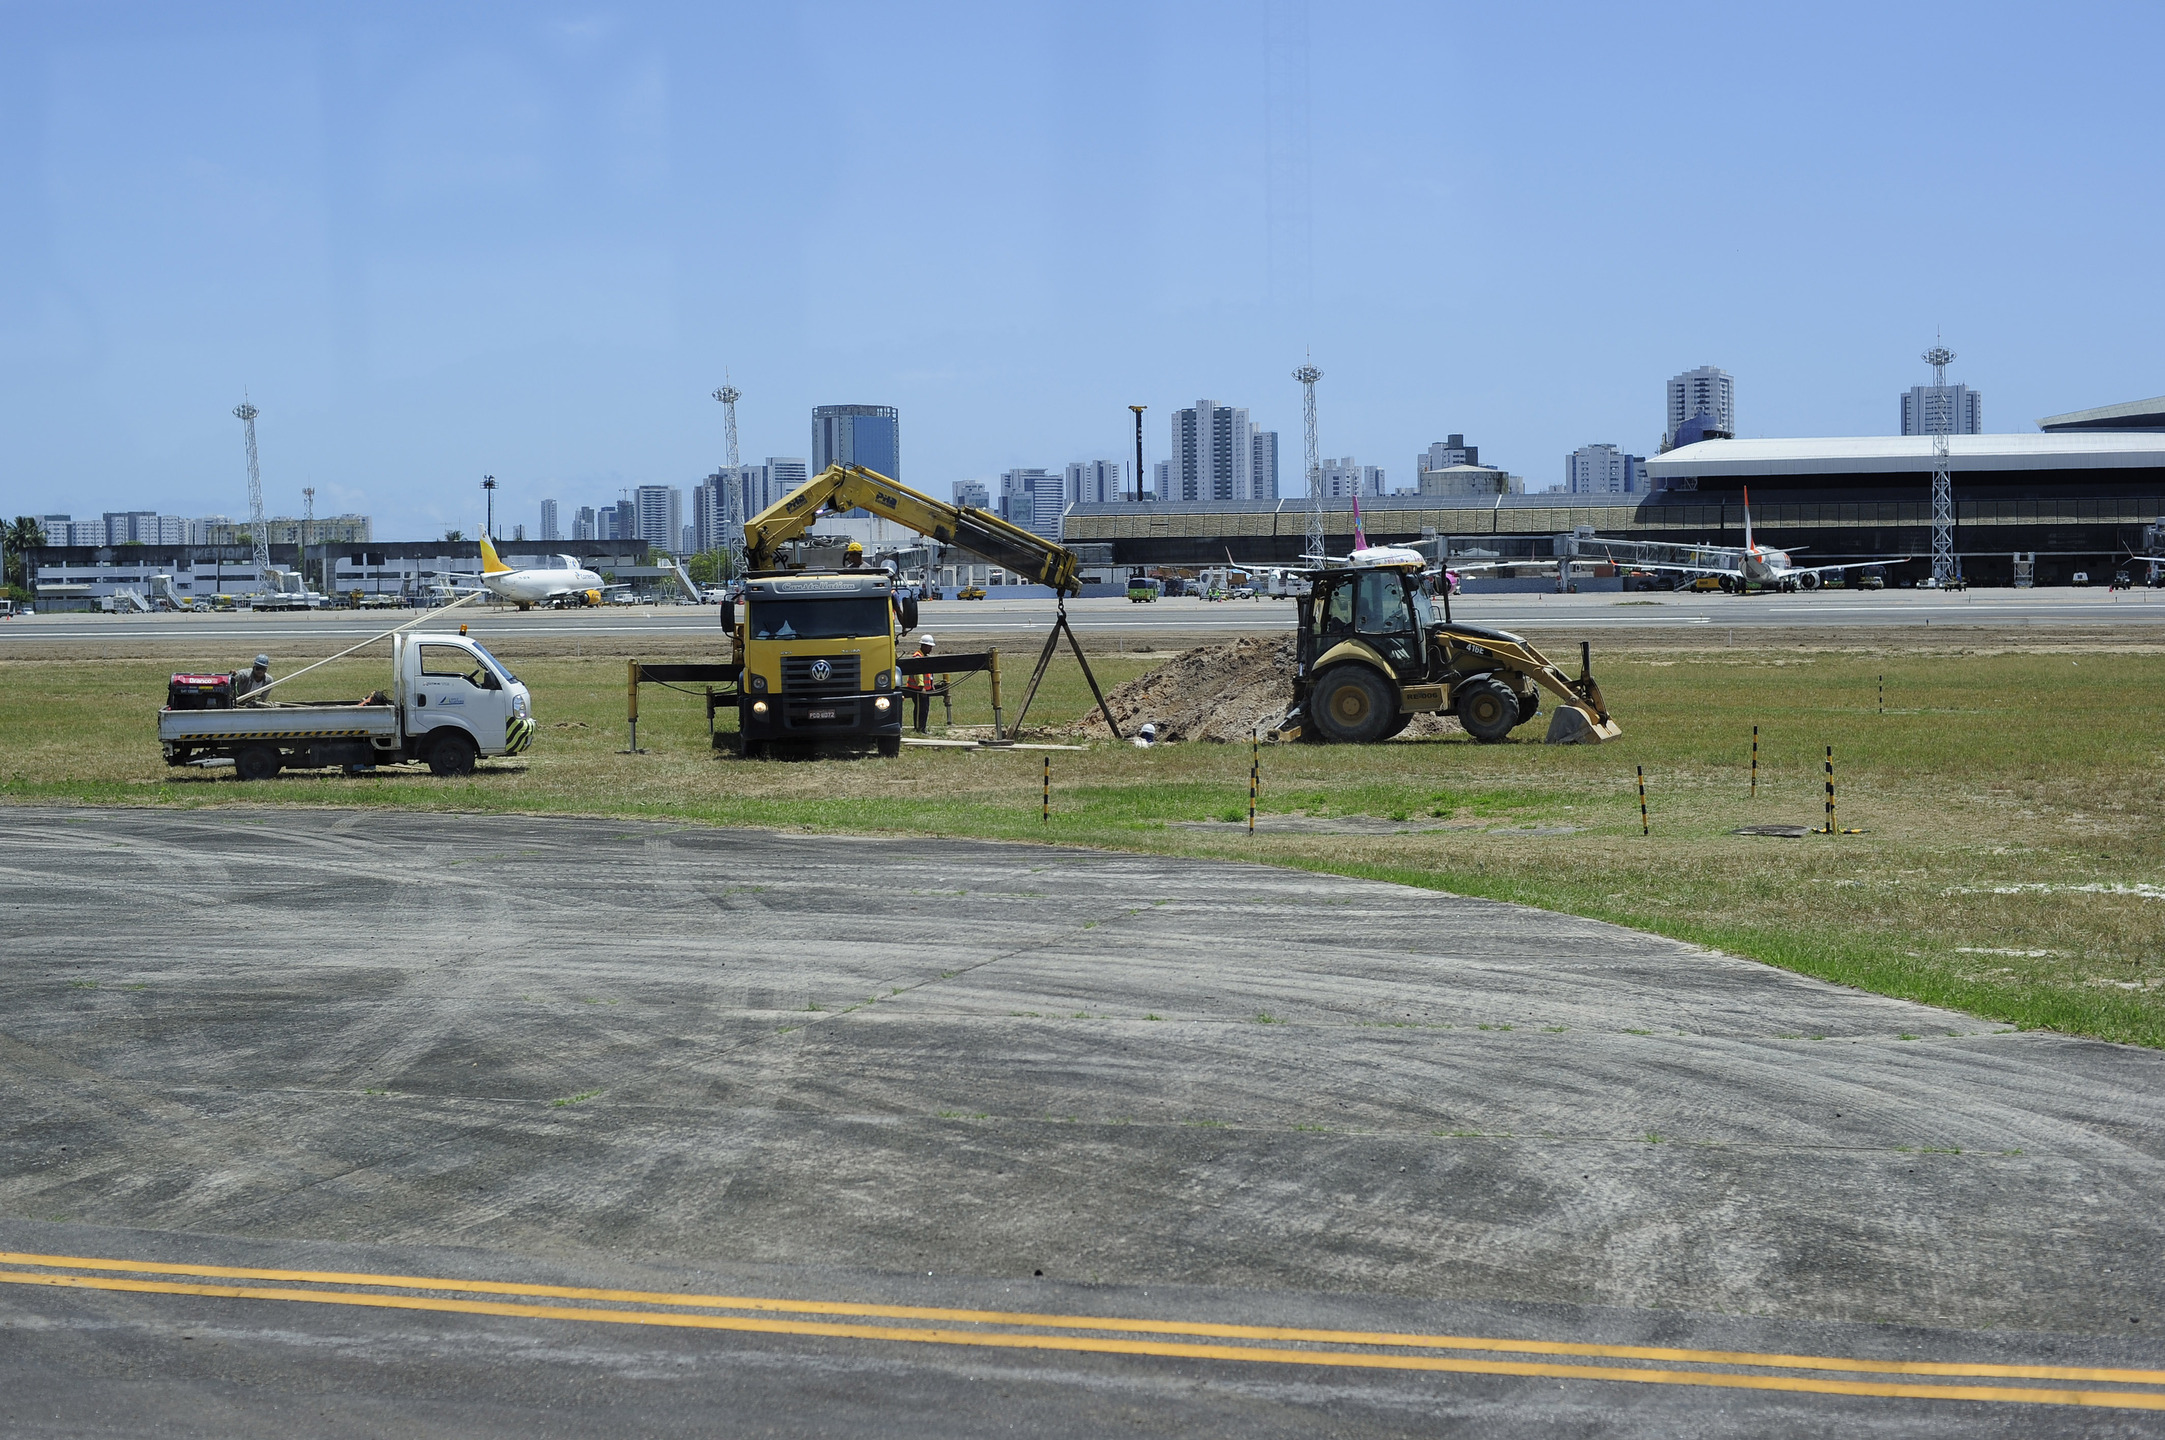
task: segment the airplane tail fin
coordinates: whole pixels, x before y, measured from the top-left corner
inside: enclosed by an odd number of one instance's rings
[[[1754,549],[1748,485],[1743,490],[1744,521],[1745,537],[1745,548],[1748,553]]]
[[[1365,535],[1365,528],[1358,501],[1357,486],[1352,496],[1352,511],[1354,523],[1354,549],[1361,550],[1369,548],[1369,543]]]
[[[484,534],[479,541],[483,563],[483,571],[484,575],[507,573],[513,568],[502,561],[488,537]]]

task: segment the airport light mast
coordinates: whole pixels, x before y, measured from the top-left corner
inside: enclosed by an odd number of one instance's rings
[[[1144,463],[1143,416],[1147,407],[1142,405],[1131,405],[1127,407],[1133,412],[1135,419],[1135,499],[1138,504],[1143,502],[1143,467]]]
[[[724,407],[726,463],[729,477],[722,494],[721,519],[722,537],[728,556],[729,579],[736,580],[744,573],[744,517],[742,513],[742,498],[736,404],[742,393],[728,382],[724,385],[712,392],[712,397]]]
[[[1321,473],[1317,432],[1315,385],[1323,373],[1311,364],[1305,364],[1291,373],[1304,388],[1304,453],[1308,490],[1306,557],[1320,565],[1326,553],[1322,512]]]
[[[495,537],[493,531],[493,498],[497,483],[494,475],[485,475],[481,484],[485,494],[486,507],[484,535],[492,541]]]
[[[259,411],[244,395],[244,401],[231,412],[243,422],[248,479],[251,537],[259,590],[268,582],[269,557],[255,423]]]
[[[1951,493],[1950,433],[1953,417],[1945,392],[1945,367],[1956,358],[1953,352],[1938,343],[1920,357],[1934,369],[1934,411],[1932,422],[1934,457],[1931,491],[1932,521],[1932,577],[1935,585],[1944,586],[1958,575],[1958,566],[1953,543],[1954,517]]]

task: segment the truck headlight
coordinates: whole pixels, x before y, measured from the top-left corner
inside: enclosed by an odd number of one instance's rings
[[[768,704],[763,700],[753,702],[752,709],[753,713],[757,715],[765,715],[768,710]]]
[[[884,712],[890,708],[891,702],[887,696],[882,695],[874,699],[874,706],[877,711]]]

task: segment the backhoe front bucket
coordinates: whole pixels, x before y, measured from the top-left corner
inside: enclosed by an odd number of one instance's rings
[[[1548,744],[1595,744],[1618,738],[1622,732],[1614,720],[1602,720],[1591,711],[1574,704],[1564,704],[1554,709],[1546,738]]]

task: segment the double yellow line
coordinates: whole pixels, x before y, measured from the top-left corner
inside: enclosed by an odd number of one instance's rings
[[[387,1309],[1025,1350],[1111,1354],[1238,1362],[1697,1386],[1906,1399],[1931,1399],[2165,1410],[2165,1370],[1864,1359],[1430,1334],[1358,1331],[656,1292],[380,1274],[198,1265],[0,1251],[0,1282],[31,1286],[312,1303]],[[1945,1383],[1951,1381],[2056,1381],[2065,1385],[2157,1388],[2062,1388],[2010,1383]],[[1570,1358],[1505,1360],[1506,1354]]]

